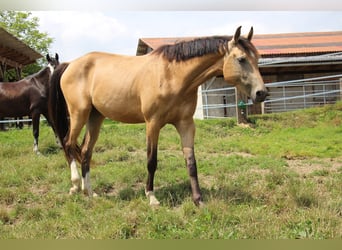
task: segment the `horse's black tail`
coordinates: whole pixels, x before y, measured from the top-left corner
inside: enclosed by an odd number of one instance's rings
[[[67,63],[63,63],[58,66],[54,71],[50,79],[49,99],[48,106],[49,114],[51,121],[53,129],[63,147],[66,158],[70,161],[72,157],[76,159],[79,163],[81,160],[80,148],[79,145],[72,145],[66,146],[66,139],[69,132],[69,124],[67,104],[65,98],[61,89],[60,82],[62,76],[64,72],[67,68],[69,64]]]
[[[65,143],[64,139],[68,133],[69,127],[68,115],[67,106],[65,99],[60,86],[60,81],[61,77],[69,64],[67,63],[62,63],[55,69],[50,79],[49,97],[48,106],[49,115],[51,120],[51,125],[55,133],[59,139],[64,148]]]

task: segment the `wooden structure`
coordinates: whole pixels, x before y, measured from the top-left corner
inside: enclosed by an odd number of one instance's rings
[[[6,82],[10,80],[6,76],[6,71],[13,69],[15,72],[15,80],[17,81],[21,79],[22,69],[25,66],[34,63],[38,59],[43,56],[31,48],[14,36],[8,32],[3,28],[0,27],[0,82]],[[0,122],[0,130],[4,130],[5,126],[3,122]],[[22,123],[17,126],[22,127]],[[2,116],[0,119],[5,119]]]
[[[331,32],[313,32],[299,33],[254,35],[253,42],[262,57],[259,62],[260,66],[260,71],[266,84],[270,83],[317,77],[338,74],[342,74],[342,31],[335,31]],[[242,100],[248,104],[247,97],[240,96],[240,93],[235,94],[235,90],[215,92],[214,89],[221,89],[228,86],[221,77],[216,78],[201,85],[201,92],[202,98],[198,98],[198,107],[202,106],[204,108],[198,108],[195,117],[199,118],[208,117],[214,117],[235,116],[242,110],[234,107]],[[151,51],[164,44],[173,44],[179,41],[192,39],[195,37],[183,37],[179,38],[143,38],[139,39],[136,55],[142,55]],[[266,112],[278,112],[273,103],[266,103],[265,106],[261,105],[248,105],[246,112],[250,114]],[[275,88],[270,88],[270,97],[275,98],[280,92]],[[286,91],[287,96],[297,88],[302,89],[304,86],[298,86]],[[303,107],[297,103],[293,103],[294,109]],[[226,103],[234,103],[234,106],[226,108]],[[309,87],[308,91],[315,92],[314,87]],[[215,108],[219,104],[224,108]],[[330,88],[338,88],[333,86]]]
[[[7,81],[5,76],[5,72],[10,69],[14,69],[16,73],[16,80],[19,80],[21,77],[21,72],[23,67],[30,64],[34,63],[38,59],[43,56],[31,48],[14,36],[9,33],[4,29],[0,27],[0,81]]]

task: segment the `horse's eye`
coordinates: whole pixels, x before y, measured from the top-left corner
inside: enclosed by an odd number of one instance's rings
[[[240,64],[242,64],[246,62],[246,58],[243,56],[239,57],[237,59]]]

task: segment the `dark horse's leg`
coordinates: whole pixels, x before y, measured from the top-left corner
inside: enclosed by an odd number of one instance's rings
[[[0,130],[2,131],[6,131],[5,127],[5,123],[0,123]],[[4,120],[4,117],[0,117],[0,120]]]
[[[192,117],[187,120],[183,120],[178,122],[175,126],[177,130],[180,135],[182,144],[183,152],[188,172],[190,178],[190,182],[192,191],[193,200],[196,205],[203,205],[201,193],[198,181],[196,161],[195,159],[194,148],[195,125]]]
[[[147,161],[148,177],[146,185],[145,193],[148,198],[149,198],[150,204],[151,205],[159,205],[159,201],[156,198],[153,191],[154,191],[154,187],[153,185],[154,181],[154,177],[157,166],[157,151],[158,141],[160,130],[160,125],[153,122],[146,122],[146,130],[147,150]]]
[[[21,129],[23,129],[24,123],[21,121],[16,121],[16,128]],[[24,118],[22,117],[17,117],[14,119],[18,120],[22,120]]]
[[[33,151],[38,154],[39,154],[38,147],[39,130],[40,115],[41,114],[37,112],[33,112],[32,115],[33,132],[34,140],[34,144]]]

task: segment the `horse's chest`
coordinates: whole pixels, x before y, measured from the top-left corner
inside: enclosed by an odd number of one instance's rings
[[[187,117],[192,116],[195,110],[196,106],[196,98],[191,97],[187,96],[178,96],[176,97],[162,98],[156,106],[156,110],[155,111],[157,115],[163,117],[168,121],[166,122],[171,122],[183,119],[185,117]]]

